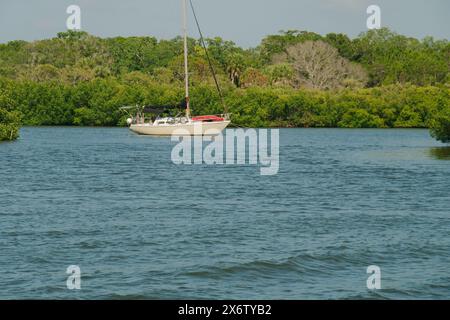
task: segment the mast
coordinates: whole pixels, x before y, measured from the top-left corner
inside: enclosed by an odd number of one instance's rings
[[[185,88],[186,110],[186,117],[189,118],[190,116],[190,103],[189,90],[189,86],[188,53],[187,32],[187,0],[180,0],[182,1],[183,13],[183,20],[184,42],[184,57],[185,79]]]

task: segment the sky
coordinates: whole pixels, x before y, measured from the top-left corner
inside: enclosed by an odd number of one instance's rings
[[[348,34],[352,38],[367,30],[366,21],[368,17],[366,10],[369,5],[376,4],[381,8],[381,24],[399,33],[421,39],[426,36],[432,36],[438,39],[450,39],[450,0],[193,0],[205,37],[219,36],[227,40],[231,40],[243,47],[256,47],[266,35],[275,34],[282,30],[306,30],[324,34],[332,32]],[[81,7],[81,24],[82,30],[101,37],[125,36],[154,36],[159,39],[169,39],[181,34],[181,0],[0,0],[0,43],[15,40],[25,40],[30,41],[54,37],[56,33],[66,30],[66,21],[69,15],[65,12],[68,6],[74,4]],[[197,33],[190,14],[189,36],[197,38]]]

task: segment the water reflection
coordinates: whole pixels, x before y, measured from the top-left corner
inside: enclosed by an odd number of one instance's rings
[[[431,148],[429,151],[430,156],[435,159],[440,160],[450,160],[450,146],[446,147],[441,147]]]

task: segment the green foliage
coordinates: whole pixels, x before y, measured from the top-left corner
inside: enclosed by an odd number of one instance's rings
[[[121,37],[117,38],[107,39],[108,50],[114,60],[113,71],[115,74],[131,72],[132,71],[147,71],[151,70],[153,66],[158,64],[160,58],[157,51],[155,49],[157,46],[157,41],[155,38],[143,37],[132,37],[126,38]],[[175,54],[171,51],[171,55]]]
[[[369,83],[371,87],[398,83],[422,86],[444,84],[449,82],[450,44],[447,40],[438,40],[428,37],[421,41],[397,34],[385,28],[380,30],[371,30],[354,39],[342,34],[331,33],[324,36],[312,32],[292,30],[276,35],[266,36],[257,49],[242,49],[230,41],[226,41],[218,37],[206,40],[212,62],[220,77],[226,78],[238,88],[241,84],[241,77],[249,68],[256,69],[263,73],[270,69],[274,58],[281,53],[286,53],[288,47],[308,41],[323,41],[335,47],[341,57],[362,65],[369,71]],[[14,41],[0,45],[0,75],[12,79],[22,79],[40,81],[54,80],[73,85],[78,82],[123,75],[131,72],[138,71],[152,76],[167,83],[172,82],[173,78],[182,66],[182,41],[180,37],[170,40],[158,40],[152,37],[121,37],[102,39],[83,32],[70,31],[58,33],[56,38],[34,42]],[[208,71],[205,54],[198,40],[189,39],[190,58],[194,61],[203,61],[203,66],[193,72],[194,80],[196,71],[204,72],[205,66]],[[284,85],[296,85],[283,80]],[[275,85],[279,85],[279,81],[274,80]]]
[[[339,127],[350,128],[381,128],[385,127],[384,120],[375,115],[370,114],[367,110],[363,109],[351,109],[343,115],[342,120],[338,123]]]
[[[350,60],[354,60],[355,58],[356,52],[354,43],[347,35],[341,34],[329,33],[331,34],[327,34],[323,40],[338,49],[339,52],[341,56]]]
[[[260,47],[261,55],[262,60],[267,64],[269,64],[274,56],[281,53],[285,53],[288,47],[300,43],[310,40],[313,41],[323,40],[323,37],[320,35],[312,32],[293,30],[285,31],[278,35],[270,35],[263,39]]]
[[[450,143],[450,105],[447,104],[447,106],[436,114],[431,121],[430,128],[431,126],[431,133],[433,137],[442,142],[446,143]]]
[[[313,90],[297,90],[286,86],[277,88],[252,86],[246,89],[238,89],[228,88],[224,91],[226,103],[233,114],[233,122],[242,126],[269,126],[332,127],[427,127],[437,110],[449,105],[450,97],[450,90],[446,88],[406,86],[388,86],[379,88],[322,92]],[[24,123],[30,125],[62,125],[111,126],[123,124],[123,116],[119,110],[120,106],[140,104],[164,105],[177,104],[183,99],[183,87],[178,84],[160,84],[151,77],[139,72],[132,72],[119,79],[115,78],[99,79],[74,85],[46,82],[0,80],[0,103],[10,110],[20,111],[24,116]],[[224,111],[214,86],[209,83],[192,87],[191,96],[194,114],[217,114]]]
[[[369,71],[371,80],[370,82],[371,86],[400,83],[404,84],[409,83],[422,86],[429,85],[436,85],[440,83],[444,83],[449,73],[448,56],[448,41],[435,41],[431,38],[427,38],[422,41],[397,34],[385,28],[378,30],[371,30],[357,38],[353,42],[355,52],[354,55],[355,60],[366,66]]]
[[[17,111],[9,112],[4,109],[0,108],[0,141],[10,140],[14,140],[18,138],[19,134],[20,119],[20,115]]]
[[[210,58],[224,92],[225,102],[233,114],[232,120],[238,126],[298,127],[356,127],[379,128],[387,127],[420,128],[431,127],[433,135],[442,141],[448,141],[448,112],[450,97],[450,45],[446,39],[438,41],[428,37],[421,41],[396,34],[387,29],[368,31],[353,40],[342,34],[329,34],[325,36],[305,31],[289,31],[266,37],[258,48],[244,50],[232,42],[218,38],[206,39]],[[163,105],[178,104],[184,97],[183,83],[184,79],[182,38],[159,41],[152,37],[121,37],[102,39],[83,32],[68,31],[58,34],[56,38],[36,42],[14,41],[0,45],[0,106],[2,114],[2,126],[18,126],[18,121],[12,119],[21,114],[25,125],[65,125],[106,126],[125,125],[125,119],[119,108],[125,105]],[[337,49],[338,56],[352,62],[349,67],[369,74],[368,86],[364,88],[348,79],[339,90],[310,90],[299,82],[292,61],[277,62],[275,57],[286,52],[292,45],[320,40]],[[207,57],[199,41],[189,38],[191,97],[194,114],[218,114],[223,112],[223,107],[214,86]],[[2,130],[2,136],[16,136],[16,132],[9,127]]]
[[[268,77],[271,85],[289,86],[293,86],[294,74],[294,70],[291,64],[287,63],[281,63],[279,64],[271,65],[266,68],[264,72]]]

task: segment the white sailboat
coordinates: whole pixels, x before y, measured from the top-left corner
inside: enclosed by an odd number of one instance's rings
[[[153,108],[138,108],[136,115],[127,119],[127,123],[132,131],[138,134],[144,135],[169,136],[173,134],[178,135],[215,135],[219,134],[230,124],[229,115],[225,110],[224,114],[219,116],[215,115],[207,115],[191,117],[191,111],[189,89],[188,47],[187,42],[187,0],[181,0],[183,8],[184,52],[185,89],[185,116],[178,115],[174,117],[159,117],[152,121],[146,121],[145,114],[147,110]],[[219,93],[222,99],[221,92],[211,63],[210,64]],[[203,46],[207,51],[201,32],[199,28],[201,38]],[[129,110],[137,107],[125,107],[121,109]],[[195,16],[197,24],[199,24]]]

